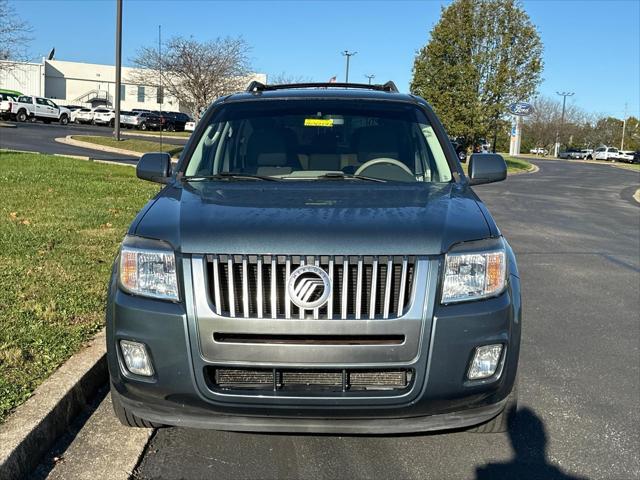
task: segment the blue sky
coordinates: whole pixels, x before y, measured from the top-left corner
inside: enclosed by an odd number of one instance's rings
[[[347,49],[358,52],[351,60],[350,81],[366,81],[365,74],[376,74],[375,81],[394,80],[402,91],[408,90],[415,51],[428,41],[428,33],[439,18],[441,6],[448,2],[434,1],[338,1],[250,1],[124,0],[123,41],[123,58],[126,65],[140,46],[157,43],[158,24],[162,25],[163,37],[175,35],[192,36],[201,40],[230,35],[242,35],[252,47],[251,58],[256,71],[272,74],[282,72],[324,81],[335,75],[344,80],[344,59],[339,52]],[[540,93],[551,96],[560,90],[574,91],[576,95],[567,101],[589,111],[622,117],[627,102],[629,114],[640,115],[640,0],[617,1],[613,0],[533,0],[524,2],[524,7],[539,30],[545,47],[544,55],[545,67]],[[36,58],[45,55],[55,45],[57,59],[112,64],[114,60],[115,0],[11,0],[18,14],[33,25],[35,36],[30,53]]]

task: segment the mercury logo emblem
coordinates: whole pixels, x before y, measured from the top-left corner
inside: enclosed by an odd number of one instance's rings
[[[293,271],[289,277],[287,288],[292,302],[301,309],[312,309],[317,308],[325,304],[331,293],[331,281],[328,275],[322,268],[312,265],[304,265]]]

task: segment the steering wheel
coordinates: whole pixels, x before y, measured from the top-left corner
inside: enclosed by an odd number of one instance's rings
[[[395,159],[383,157],[369,160],[364,163],[355,171],[355,175],[363,175],[368,170],[374,171],[375,173],[367,175],[376,178],[404,181],[415,181],[415,177],[412,171],[403,163]],[[390,169],[384,167],[392,167]],[[389,175],[385,175],[388,171]]]

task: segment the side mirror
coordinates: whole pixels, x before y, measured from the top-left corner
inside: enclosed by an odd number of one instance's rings
[[[168,183],[171,176],[171,159],[170,154],[163,152],[144,153],[138,162],[136,169],[137,177],[141,179],[164,184]]]
[[[501,155],[495,154],[472,154],[469,161],[468,174],[471,185],[483,184],[496,182],[504,180],[507,176],[507,167],[505,161]]]

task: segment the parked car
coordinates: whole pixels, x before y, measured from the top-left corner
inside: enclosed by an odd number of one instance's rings
[[[75,123],[77,113],[85,107],[78,106],[72,105],[74,106],[67,106],[67,107],[70,111],[70,122]]]
[[[137,123],[136,128],[143,131],[150,130],[158,130],[161,128],[162,122],[160,119],[160,115],[155,113],[149,112],[139,112],[137,116]]]
[[[139,120],[139,113],[131,111],[120,111],[120,123],[122,127],[127,128],[134,128],[138,126]]]
[[[587,155],[587,160],[594,160],[615,161],[618,154],[618,149],[614,147],[601,146],[595,149],[592,153]]]
[[[75,123],[84,124],[89,124],[93,122],[94,113],[94,109],[85,107],[75,111],[73,117],[72,117]]]
[[[64,107],[59,106],[51,100],[46,98],[26,95],[17,97],[16,101],[11,103],[11,117],[20,122],[25,122],[28,120],[40,120],[46,123],[50,123],[54,121],[58,122],[62,125],[66,125],[70,119],[70,110]]]
[[[635,151],[633,155],[633,160],[630,162],[633,163],[640,163],[640,150],[636,151]]]
[[[184,130],[187,131],[193,132],[194,131],[196,126],[196,122],[192,120],[185,123],[185,127]]]
[[[137,177],[164,185],[133,222],[114,263],[106,307],[107,355],[113,408],[121,423],[133,427],[172,425],[242,431],[394,434],[474,426],[479,433],[504,431],[517,403],[516,383],[522,320],[520,281],[514,253],[472,186],[503,180],[507,174],[505,160],[497,154],[471,155],[466,176],[432,108],[422,98],[399,93],[392,83],[334,90],[342,84],[325,83],[303,88],[268,86],[252,81],[247,91],[217,99],[200,120],[204,124],[190,141],[175,168],[168,153],[147,153],[137,162]]]
[[[578,149],[572,148],[571,148],[559,153],[559,158],[564,159],[578,159],[582,158],[582,151]]]
[[[548,150],[542,147],[537,147],[535,148],[530,150],[530,154],[540,155],[544,156],[548,155]]]
[[[593,149],[582,149],[580,152],[580,158],[583,159],[587,159],[588,156],[593,153]]]
[[[16,101],[16,97],[7,93],[0,92],[0,119],[9,120],[11,116],[12,106]]]
[[[104,107],[94,109],[93,124],[98,125],[106,125],[113,126],[115,118],[115,111]]]
[[[614,158],[618,161],[630,163],[632,163],[634,159],[634,151],[625,151],[619,150],[617,156]]]
[[[163,116],[168,117],[168,121],[165,127],[166,130],[171,131],[184,131],[187,122],[191,121],[191,117],[184,113],[180,112],[162,112]]]

